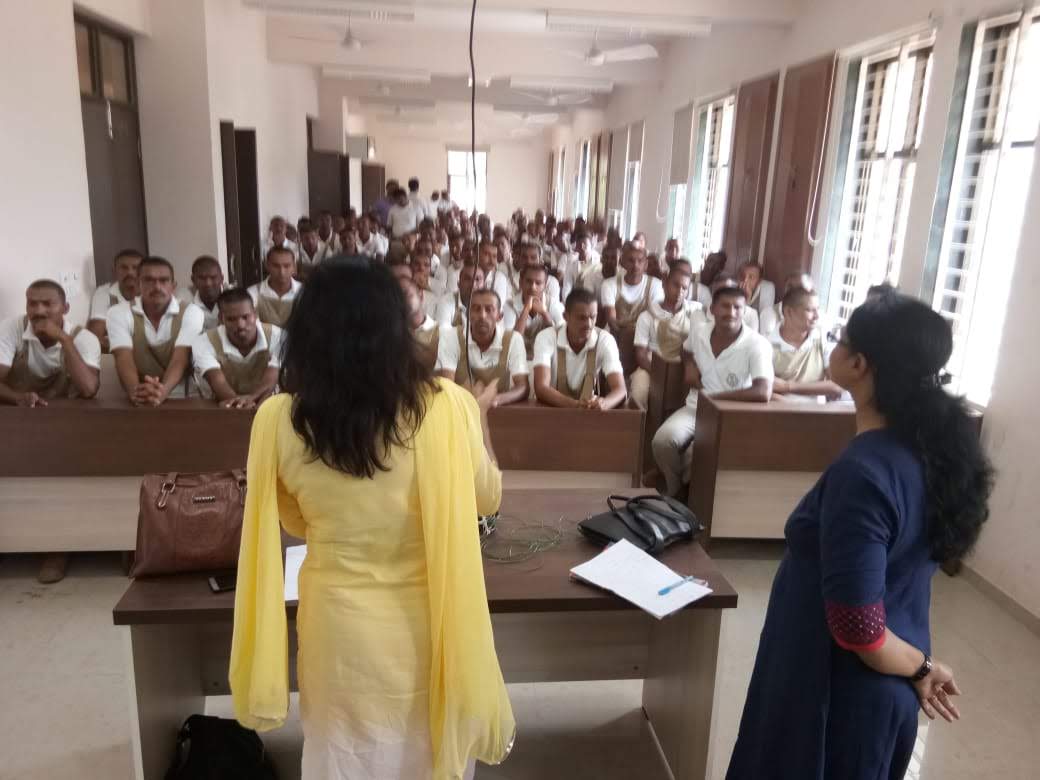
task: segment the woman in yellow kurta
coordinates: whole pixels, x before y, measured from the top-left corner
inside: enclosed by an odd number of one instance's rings
[[[285,393],[272,397],[258,409],[250,442],[247,495],[238,576],[230,680],[237,719],[261,731],[281,726],[288,709],[288,656],[279,519],[289,533],[307,539],[307,554],[300,576],[298,674],[304,735],[303,780],[455,779],[471,772],[473,758],[496,764],[508,755],[515,733],[515,724],[494,647],[483,577],[476,517],[498,509],[502,477],[491,456],[484,413],[490,398],[479,403],[452,383],[435,380],[419,359],[408,328],[404,297],[386,267],[359,260],[325,262],[316,269],[298,300],[288,326],[281,381]]]

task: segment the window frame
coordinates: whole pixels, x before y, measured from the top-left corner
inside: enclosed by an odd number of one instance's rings
[[[449,196],[451,200],[458,204],[465,213],[472,213],[475,209],[478,214],[486,212],[489,182],[488,177],[488,164],[489,148],[477,147],[471,163],[471,149],[459,147],[446,147],[446,167]],[[453,180],[465,177],[467,191],[469,187],[469,178],[473,173],[473,163],[479,159],[483,159],[483,204],[479,203],[481,190],[479,183],[480,168],[478,163],[477,179],[473,181],[472,191],[473,199],[472,208],[464,208],[462,200],[458,195],[453,186]],[[464,155],[465,175],[452,174],[452,155]]]
[[[699,259],[700,267],[711,252],[722,250],[728,213],[728,197],[732,179],[732,165],[736,110],[736,91],[703,102],[696,106],[693,124],[696,129],[696,142],[691,145],[693,149],[691,184],[687,191],[686,215],[684,221],[686,257]],[[712,247],[712,241],[717,238],[717,246]]]
[[[118,105],[136,108],[138,100],[134,43],[132,37],[114,28],[82,15],[74,14],[74,24],[84,27],[88,32],[89,55],[91,65],[92,91],[88,93],[80,91],[80,99],[101,102],[108,102]],[[104,78],[101,61],[100,37],[102,33],[123,43],[124,69],[127,80],[127,101],[105,97],[103,90]]]

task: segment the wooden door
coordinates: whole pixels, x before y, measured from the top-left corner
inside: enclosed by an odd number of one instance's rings
[[[134,248],[146,253],[148,249],[138,118],[135,108],[107,101],[83,99],[81,103],[82,110],[96,280],[100,284],[111,281],[112,263],[115,254],[125,248]]]
[[[238,286],[243,276],[241,224],[240,220],[235,131],[233,122],[223,121],[219,123],[220,132],[223,191],[228,277],[230,286]]]
[[[248,286],[258,283],[263,278],[262,237],[258,203],[258,186],[256,130],[234,129],[235,146],[236,178],[237,178],[242,269],[241,285]]]
[[[748,260],[757,259],[766,203],[768,170],[771,154],[779,79],[779,72],[765,77],[741,84],[737,92],[732,160],[732,179],[729,193],[725,235],[723,245],[728,258],[731,271]]]
[[[362,205],[363,212],[368,213],[374,207],[379,198],[383,196],[385,189],[385,166],[381,164],[363,162],[361,167]]]
[[[813,245],[810,237],[814,237],[819,217],[819,200],[836,56],[832,54],[788,70],[785,76],[774,177],[767,234],[763,255],[765,277],[780,287],[788,274],[811,271]]]
[[[320,214],[325,209],[334,214],[344,215],[347,195],[343,185],[345,172],[341,159],[342,155],[336,152],[309,150],[308,158],[309,211],[312,216]]]

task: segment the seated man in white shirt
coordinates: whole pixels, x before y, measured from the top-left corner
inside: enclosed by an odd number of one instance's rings
[[[259,323],[253,301],[246,290],[235,288],[223,292],[219,299],[220,325],[203,333],[195,339],[192,347],[196,381],[204,397],[213,398],[224,408],[253,409],[275,389],[278,379],[282,341],[282,330],[276,326]]]
[[[117,304],[131,302],[138,296],[138,268],[144,256],[138,250],[124,249],[116,255],[113,265],[113,275],[114,281],[98,286],[92,298],[86,328],[98,338],[105,353],[109,352],[109,345],[106,326],[106,317],[108,309]]]
[[[711,288],[712,294],[725,287],[734,288],[740,287],[735,278],[726,274],[719,274],[714,279]],[[744,306],[742,310],[743,321],[746,325],[756,331],[760,331],[760,325],[757,311],[749,306]],[[706,308],[702,308],[696,311],[693,316],[694,326],[709,325],[714,323],[714,319],[710,305]]]
[[[100,341],[94,333],[83,328],[70,326],[66,319],[69,309],[64,288],[52,280],[41,279],[31,283],[26,291],[26,315],[0,321],[0,404],[11,404],[31,408],[47,407],[49,399],[68,397],[90,398],[97,394],[99,385],[101,348]],[[68,552],[45,554],[37,576],[39,582],[47,584],[57,582],[64,578],[68,560]],[[17,446],[18,441],[8,440],[8,446]]]
[[[425,312],[423,305],[422,298],[419,290],[411,280],[399,276],[398,280],[405,298],[409,319],[409,325],[416,342],[420,359],[432,372],[435,368],[439,350],[439,341],[440,327],[435,319]]]
[[[579,288],[573,291],[565,302],[564,326],[545,329],[536,337],[534,347],[534,380],[536,397],[541,403],[556,407],[601,410],[613,409],[624,402],[627,392],[616,342],[609,333],[596,327],[597,305],[595,296],[587,290]],[[600,397],[598,387],[600,374],[605,375],[608,388],[607,394]]]
[[[793,288],[798,287],[811,292],[815,291],[815,282],[809,274],[798,272],[787,275],[785,279],[780,301],[770,308],[763,310],[760,314],[760,332],[768,338],[783,320],[783,299]]]
[[[413,283],[419,290],[424,311],[430,316],[435,316],[437,306],[444,292],[440,285],[432,278],[431,259],[428,253],[428,247],[421,242],[419,246],[410,256],[411,279]]]
[[[535,339],[543,330],[558,327],[564,323],[564,307],[558,298],[552,298],[547,289],[547,281],[551,279],[545,266],[539,262],[533,262],[524,267],[521,274],[521,290],[506,303],[503,315],[503,326],[522,335],[528,360],[533,360]]]
[[[510,285],[507,273],[501,269],[498,263],[498,250],[495,244],[489,240],[480,241],[478,249],[478,264],[484,272],[484,284],[485,288],[494,290],[499,296],[500,300],[508,300],[510,296]]]
[[[673,237],[666,241],[663,259],[666,267],[662,270],[667,274],[676,261],[680,260],[681,254],[680,243],[678,239]]]
[[[743,312],[747,302],[744,291],[738,287],[723,286],[714,291],[712,305],[713,323],[692,328],[683,351],[684,372],[687,384],[691,387],[685,406],[674,413],[664,422],[653,437],[652,448],[657,465],[665,481],[665,492],[677,498],[689,476],[695,427],[698,393],[702,391],[717,400],[767,402],[771,397],[773,380],[772,349],[765,338],[744,323]]]
[[[85,328],[71,326],[65,319],[70,309],[63,287],[54,281],[43,279],[34,282],[26,289],[26,315],[0,321],[0,404],[10,404],[27,407],[45,407],[50,399],[70,397],[91,398],[96,395],[99,385],[101,347],[97,336]]]
[[[341,254],[348,257],[354,256],[361,253],[361,243],[358,230],[349,223],[339,233],[340,240]]]
[[[718,276],[724,274],[728,259],[726,253],[720,250],[708,254],[704,261],[703,265],[696,278],[696,284],[691,287],[691,298],[701,303],[705,311],[710,310],[712,299],[712,287]]]
[[[389,243],[386,237],[377,232],[372,230],[372,221],[368,216],[363,215],[358,219],[357,228],[358,243],[357,252],[372,258],[385,256],[388,250]]]
[[[526,357],[521,336],[510,330],[504,329],[501,324],[502,315],[497,295],[493,290],[476,289],[469,302],[468,331],[465,323],[453,328],[443,328],[440,335],[436,370],[438,374],[470,389],[478,397],[489,384],[496,383],[499,391],[492,405],[501,406],[526,400],[529,392]],[[468,338],[467,350],[462,349]]]
[[[467,313],[467,308],[473,291],[483,289],[484,283],[483,270],[470,258],[464,265],[458,279],[457,290],[444,292],[438,302],[433,317],[441,327],[454,327],[465,324]]]
[[[331,212],[323,209],[320,213],[317,225],[317,238],[327,246],[327,255],[331,257],[341,253],[341,247],[337,231],[334,228],[334,220]]]
[[[219,262],[213,256],[203,255],[194,260],[191,271],[191,285],[187,287],[178,287],[176,293],[178,301],[182,304],[193,303],[204,312],[204,330],[208,330],[217,326],[219,317],[217,302],[224,287],[224,274]]]
[[[258,316],[261,322],[284,328],[290,317],[295,300],[303,285],[294,278],[296,267],[294,255],[284,249],[275,248],[268,253],[265,264],[267,272],[267,278],[261,282],[250,287],[248,291],[254,302]]]
[[[159,406],[168,398],[182,398],[188,396],[191,382],[190,367],[191,344],[203,330],[204,316],[202,310],[192,304],[182,305],[174,298],[175,277],[172,265],[163,257],[146,257],[139,267],[140,296],[132,304],[124,303],[111,308],[107,315],[107,327],[119,379],[130,401],[135,405]]]
[[[669,362],[681,361],[682,347],[688,337],[692,322],[691,315],[701,307],[699,303],[688,300],[688,291],[692,278],[686,267],[676,262],[671,269],[663,285],[664,297],[660,302],[652,301],[647,309],[640,314],[636,323],[633,343],[635,360],[637,367],[629,378],[630,397],[637,408],[646,410],[651,382],[651,368],[654,355]]]
[[[580,288],[592,292],[598,299],[603,280],[601,264],[598,256],[593,253],[591,236],[584,233],[575,233],[574,245],[576,250],[575,254],[566,261],[566,265],[562,270],[562,294],[565,301],[572,290]]]
[[[388,229],[391,238],[401,238],[417,229],[422,216],[409,201],[408,194],[400,187],[394,194],[394,204],[390,207],[388,215]]]
[[[842,396],[843,390],[829,378],[829,359],[835,345],[829,341],[820,323],[819,299],[816,293],[795,286],[783,297],[784,317],[780,325],[768,337],[773,350],[773,364],[775,376],[773,392],[777,394],[805,397],[823,396],[828,400],[837,400]]]
[[[651,302],[663,300],[664,296],[661,280],[647,274],[647,254],[631,243],[626,243],[622,251],[621,264],[624,273],[603,281],[600,290],[600,305],[604,308],[606,324],[615,336],[624,330],[633,330],[639,315],[648,309]]]
[[[327,258],[333,256],[327,244],[319,238],[318,229],[308,221],[303,226],[300,231],[300,241],[298,259],[298,267],[301,274],[305,278],[310,269]]]
[[[449,240],[448,247],[449,251],[444,256],[441,263],[434,276],[446,292],[454,292],[458,290],[459,276],[463,267],[464,256],[463,251],[464,242],[460,234],[455,234]],[[468,249],[468,253],[472,258],[472,249]]]
[[[269,226],[269,237],[264,242],[262,246],[262,250],[264,257],[268,256],[271,250],[275,248],[286,249],[291,252],[294,258],[298,257],[299,248],[297,244],[289,238],[289,225],[283,217],[279,216],[274,216],[271,220]]]
[[[755,262],[748,262],[741,265],[738,271],[738,282],[744,290],[748,300],[748,306],[760,314],[764,311],[771,309],[775,303],[775,287],[773,283],[763,278],[763,268]]]
[[[545,266],[548,276],[545,286],[545,292],[548,298],[562,304],[561,286],[558,279],[549,272],[541,246],[537,244],[525,244],[520,247],[519,254],[519,262],[513,265],[516,272],[516,286],[515,293],[521,292],[520,288],[523,269],[530,265]]]

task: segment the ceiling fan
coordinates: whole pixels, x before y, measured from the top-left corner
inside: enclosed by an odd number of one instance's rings
[[[658,51],[653,45],[644,43],[609,49],[602,49],[598,46],[597,39],[598,35],[594,33],[594,40],[589,48],[581,52],[572,50],[564,52],[569,56],[583,60],[587,65],[597,67],[612,63],[646,60],[658,58]]]
[[[348,24],[346,32],[344,36],[340,41],[340,46],[345,49],[351,51],[359,51],[365,47],[368,42],[354,36],[352,32],[351,21],[351,17],[348,12]],[[320,42],[329,42],[331,39],[306,36],[290,35],[290,39],[304,40]]]
[[[592,100],[593,96],[587,92],[557,92],[554,90],[549,90],[547,94],[536,92],[529,92],[514,89],[514,93],[533,100],[537,100],[547,107],[568,106],[574,106],[583,104]]]

